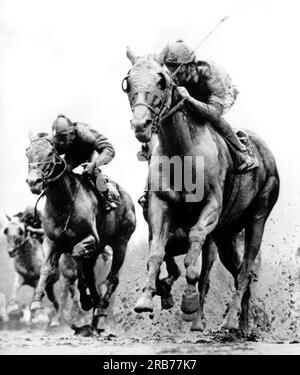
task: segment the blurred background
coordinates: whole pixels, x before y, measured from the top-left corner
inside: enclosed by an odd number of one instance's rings
[[[268,223],[262,248],[262,276],[258,290],[263,301],[271,292],[269,311],[271,305],[288,307],[295,289],[288,277],[297,278],[296,252],[300,239],[300,212],[299,123],[298,108],[300,77],[299,35],[300,31],[298,0],[187,0],[147,1],[135,0],[103,2],[96,0],[1,0],[0,5],[0,123],[1,130],[0,145],[0,213],[14,214],[36,200],[26,185],[27,165],[25,150],[28,145],[28,132],[50,131],[52,122],[58,114],[63,113],[72,120],[86,122],[107,136],[116,148],[116,158],[102,170],[117,181],[131,194],[135,203],[143,191],[148,165],[137,161],[136,154],[140,147],[130,128],[131,115],[127,97],[121,90],[121,82],[131,65],[125,54],[126,46],[130,46],[135,54],[140,55],[160,51],[167,42],[181,38],[195,47],[206,33],[225,16],[231,17],[196,51],[198,58],[216,61],[228,71],[240,92],[237,100],[227,117],[235,128],[248,128],[258,133],[267,143],[275,155],[281,179],[281,190],[279,200]],[[143,253],[146,257],[147,228],[141,214],[141,208],[137,205],[138,226],[133,238],[134,243],[143,242]],[[287,322],[288,310],[279,318]],[[140,263],[143,273],[146,267],[144,260]],[[223,299],[221,291],[216,300]],[[287,294],[281,293],[287,287]]]

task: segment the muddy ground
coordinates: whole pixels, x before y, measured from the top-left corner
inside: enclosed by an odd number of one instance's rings
[[[175,306],[170,310],[160,310],[160,298],[155,296],[155,310],[153,315],[145,314],[136,314],[132,309],[144,286],[147,252],[147,245],[144,238],[144,228],[138,231],[131,240],[126,259],[121,273],[119,286],[113,297],[106,324],[106,332],[89,337],[78,336],[66,325],[59,328],[47,328],[47,321],[31,327],[23,321],[3,323],[0,332],[0,354],[7,354],[196,354],[300,354],[300,298],[299,259],[296,255],[300,236],[300,227],[293,222],[293,205],[289,210],[281,211],[277,209],[268,222],[261,250],[261,256],[255,270],[256,276],[252,285],[252,293],[250,313],[251,334],[248,341],[218,332],[225,310],[233,291],[232,278],[218,260],[214,265],[211,275],[211,284],[207,299],[205,310],[207,325],[203,333],[190,333],[190,324],[183,320],[180,310],[180,302],[185,283],[183,261],[182,257],[177,258],[182,274],[174,287]],[[12,263],[6,253],[3,244],[0,250],[0,292],[4,293],[9,301],[13,278]],[[32,293],[31,289],[26,287],[19,294],[20,301],[24,306],[29,303]],[[90,322],[90,314],[84,313],[73,321],[78,327]],[[45,311],[51,314],[51,307],[47,302]],[[70,311],[65,316],[70,325]],[[280,217],[280,232],[277,226]],[[289,231],[292,224],[294,231]],[[289,233],[288,237],[281,233]]]

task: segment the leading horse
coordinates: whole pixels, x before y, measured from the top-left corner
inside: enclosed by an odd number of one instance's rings
[[[27,182],[32,193],[39,194],[44,191],[46,199],[42,220],[42,224],[45,234],[43,245],[45,260],[41,269],[41,275],[30,309],[41,309],[42,299],[48,280],[57,267],[59,258],[62,253],[71,253],[77,261],[78,269],[78,287],[80,294],[80,300],[82,308],[87,311],[93,308],[93,315],[92,326],[97,328],[100,317],[105,317],[110,297],[117,287],[119,280],[119,271],[124,261],[128,242],[136,226],[134,206],[130,196],[117,183],[111,182],[119,194],[119,204],[117,208],[106,214],[99,203],[95,189],[84,177],[69,171],[63,158],[56,153],[52,139],[45,133],[41,133],[32,139],[29,147],[26,152],[29,168]],[[94,268],[97,258],[108,244],[113,249],[113,256],[111,269],[106,281],[106,291],[101,296],[96,287]]]
[[[222,325],[226,329],[241,329],[248,332],[248,316],[252,265],[260,248],[266,221],[278,197],[279,191],[279,178],[274,157],[263,141],[256,134],[248,133],[260,167],[243,174],[236,174],[233,157],[225,141],[204,117],[196,116],[180,96],[170,74],[159,55],[148,55],[137,58],[129,48],[126,54],[133,66],[122,82],[123,91],[127,92],[133,116],[131,122],[136,138],[141,142],[150,142],[153,133],[158,133],[158,141],[152,152],[149,168],[150,182],[148,216],[149,238],[148,278],[142,295],[137,302],[135,308],[135,312],[153,311],[153,297],[157,291],[156,286],[160,268],[166,254],[166,245],[168,245],[168,255],[172,254],[170,239],[179,228],[186,235],[182,237],[182,252],[186,253],[184,263],[186,270],[186,288],[182,297],[181,309],[186,320],[193,321],[192,330],[202,330],[204,322],[203,306],[209,285],[209,274],[215,258],[215,244],[217,247],[221,261],[234,278],[236,289]],[[180,186],[184,186],[183,179],[189,172],[202,188],[201,200],[197,189],[188,188],[176,189],[176,183],[181,182]],[[236,247],[237,235],[245,229],[245,249],[241,260]],[[170,172],[170,161],[173,157],[180,162],[178,167]],[[200,275],[200,256],[202,250],[202,270]],[[197,162],[199,157],[203,161],[202,168]],[[195,287],[198,281],[198,291]]]

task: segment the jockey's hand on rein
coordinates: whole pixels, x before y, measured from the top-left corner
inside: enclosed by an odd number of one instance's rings
[[[80,166],[84,167],[84,169],[82,173],[82,174],[87,175],[92,175],[94,170],[96,167],[96,166],[95,162],[91,162],[87,163],[80,164],[82,165]]]
[[[177,91],[181,97],[181,98],[185,98],[185,99],[189,100],[190,96],[190,95],[185,87],[181,86],[180,86],[176,88]]]

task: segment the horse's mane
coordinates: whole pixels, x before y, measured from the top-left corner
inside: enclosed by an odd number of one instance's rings
[[[45,132],[40,132],[33,138],[43,138],[48,137],[51,135],[49,133]]]

